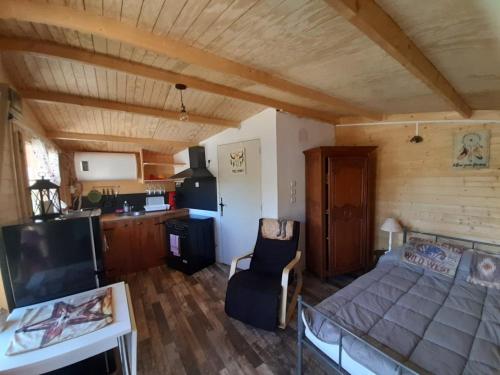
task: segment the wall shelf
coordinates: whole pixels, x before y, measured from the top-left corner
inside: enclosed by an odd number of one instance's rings
[[[143,162],[143,166],[168,166],[181,167],[186,166],[186,164],[180,163],[170,163],[152,162]]]
[[[168,179],[143,179],[144,183],[148,183],[161,182],[172,182],[172,180]]]
[[[168,177],[174,175],[174,167],[179,166],[184,166],[184,164],[174,163],[172,155],[155,152],[144,149],[140,150],[140,161],[139,165],[141,170],[141,183],[158,183],[165,184],[169,183],[172,184],[171,188],[173,189],[173,182]]]

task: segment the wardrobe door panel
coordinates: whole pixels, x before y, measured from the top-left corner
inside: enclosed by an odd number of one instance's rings
[[[330,210],[331,214],[330,233],[330,275],[340,274],[357,270],[364,266],[364,258],[366,238],[366,203],[367,163],[366,158],[348,157],[339,157],[329,159],[330,174]]]

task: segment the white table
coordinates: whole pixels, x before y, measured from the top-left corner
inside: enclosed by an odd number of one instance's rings
[[[124,375],[136,375],[137,359],[137,331],[128,286],[122,282],[97,289],[102,290],[112,286],[113,316],[114,322],[101,329],[66,341],[28,352],[9,356],[5,355],[8,346],[21,318],[27,308],[55,302],[62,299],[50,301],[35,305],[14,309],[7,319],[7,326],[4,331],[0,333],[0,374],[37,374],[55,370],[118,347]],[[95,291],[87,291],[74,296],[83,296],[91,294]]]

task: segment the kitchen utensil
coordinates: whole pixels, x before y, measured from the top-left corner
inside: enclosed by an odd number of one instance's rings
[[[90,202],[95,204],[100,202],[102,198],[102,194],[98,190],[94,189],[87,194],[87,198]]]

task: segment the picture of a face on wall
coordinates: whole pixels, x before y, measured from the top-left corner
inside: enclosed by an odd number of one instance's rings
[[[488,168],[489,164],[489,157],[490,135],[489,130],[478,130],[476,131],[462,132],[455,134],[454,145],[454,153],[453,168]]]
[[[229,159],[231,167],[231,170],[233,174],[245,174],[246,172],[246,165],[245,150],[243,147],[242,149],[232,152],[229,153]]]

